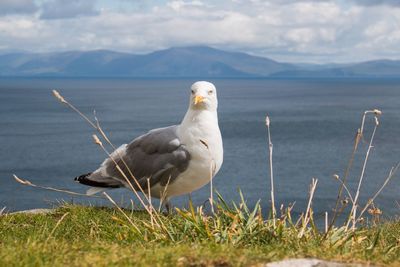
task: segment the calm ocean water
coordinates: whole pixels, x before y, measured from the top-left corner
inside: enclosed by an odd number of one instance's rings
[[[228,200],[239,200],[238,188],[242,190],[249,205],[253,205],[259,198],[265,207],[269,205],[269,185],[265,115],[270,114],[274,149],[274,166],[277,203],[287,204],[296,202],[295,211],[305,210],[310,180],[313,176],[319,179],[314,204],[316,212],[330,211],[334,204],[339,184],[331,176],[336,173],[342,176],[351,153],[353,140],[364,110],[378,108],[384,111],[367,168],[361,197],[364,202],[378,189],[390,170],[400,159],[400,80],[390,80],[251,80],[228,80],[218,79],[213,81],[218,89],[220,126],[224,143],[224,164],[214,181],[215,188]],[[72,190],[83,193],[87,188],[74,182],[72,177],[96,169],[105,156],[91,140],[92,129],[77,115],[56,101],[51,93],[51,89],[57,89],[83,112],[91,116],[94,108],[104,128],[115,145],[125,143],[151,129],[179,123],[187,109],[189,89],[194,80],[79,79],[0,79],[0,208],[6,206],[9,211],[52,206],[61,201],[89,203],[96,205],[105,204],[98,200],[77,197],[26,187],[16,183],[12,178],[13,173],[37,184]],[[395,201],[400,201],[400,173],[390,183],[375,203],[388,215],[398,214],[400,210]],[[365,140],[358,154],[349,183],[350,188],[354,190],[361,171],[361,164],[373,126],[373,118],[367,118]],[[200,204],[208,198],[209,190],[207,186],[191,194],[195,203]],[[126,203],[131,196],[127,190],[113,190],[112,194],[116,200]],[[173,204],[177,206],[187,205],[188,196],[174,198]]]

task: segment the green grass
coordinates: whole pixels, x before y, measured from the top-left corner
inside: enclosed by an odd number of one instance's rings
[[[215,216],[206,216],[199,210],[180,211],[170,216],[159,215],[164,227],[151,226],[150,217],[147,213],[126,211],[135,227],[116,209],[65,205],[48,214],[16,214],[0,216],[0,266],[131,266],[232,266],[255,265],[286,258],[307,257],[314,257],[345,262],[371,262],[375,264],[396,266],[400,266],[400,222],[386,222],[370,228],[346,231],[342,228],[335,228],[326,236],[312,227],[308,227],[303,237],[298,237],[300,227],[290,224],[290,218],[282,216],[274,229],[271,222],[261,217],[258,206],[252,211],[243,206],[231,208],[220,205]]]

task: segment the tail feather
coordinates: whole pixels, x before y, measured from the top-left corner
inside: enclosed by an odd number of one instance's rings
[[[86,195],[87,195],[91,196],[104,191],[108,188],[100,187],[91,187],[86,191]]]

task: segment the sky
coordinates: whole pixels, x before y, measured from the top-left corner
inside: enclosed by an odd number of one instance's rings
[[[245,52],[254,55],[272,58],[279,61],[313,63],[354,62],[378,59],[400,59],[400,0],[219,0],[215,1],[203,0],[0,0],[0,49],[3,53],[10,51],[50,52],[76,50],[92,50],[103,49],[141,54],[176,46],[206,45],[220,49]]]

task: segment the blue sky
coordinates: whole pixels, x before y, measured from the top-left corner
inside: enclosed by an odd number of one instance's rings
[[[216,1],[200,0],[35,0],[0,0],[0,51],[22,50],[40,52],[105,49],[135,53],[145,53],[174,46],[206,45],[227,50],[240,51],[288,62],[312,62],[317,63],[362,61],[381,58],[400,59],[400,0],[268,0],[222,0]]]

